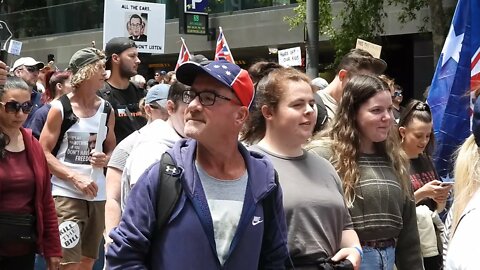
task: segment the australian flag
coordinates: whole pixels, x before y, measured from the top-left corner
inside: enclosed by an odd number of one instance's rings
[[[223,28],[219,27],[219,35],[217,39],[215,56],[214,59],[216,61],[221,60],[223,59],[235,64],[235,62],[232,55],[222,29]]]
[[[185,62],[190,61],[188,60],[192,57],[191,56],[183,38],[181,38],[182,44],[181,48],[180,49],[179,55],[175,69],[175,71],[177,70],[179,66]]]
[[[434,160],[437,171],[443,180],[449,180],[453,166],[452,161],[452,154],[471,133],[472,97],[472,91],[480,86],[480,10],[480,0],[459,0],[453,18],[452,23],[435,71],[427,101],[431,108],[433,118],[434,134],[436,139]]]

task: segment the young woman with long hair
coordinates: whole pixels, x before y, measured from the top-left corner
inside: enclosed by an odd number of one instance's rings
[[[61,255],[62,257],[56,213],[51,191],[50,175],[44,153],[39,143],[32,135],[31,131],[22,127],[33,106],[30,100],[30,87],[19,77],[9,77],[0,93],[0,269],[34,269],[35,252],[45,256],[49,269],[58,269]]]
[[[323,269],[324,264],[336,264],[327,258],[333,258],[336,263],[348,259],[357,270],[361,260],[361,250],[357,235],[353,229],[349,213],[344,202],[340,179],[331,164],[326,160],[303,150],[302,147],[312,135],[316,120],[315,101],[313,95],[313,88],[308,77],[295,69],[276,67],[270,63],[265,62],[254,65],[250,70],[251,76],[258,79],[256,86],[256,101],[241,139],[250,144],[256,144],[250,148],[269,157],[278,173],[278,178],[283,191],[283,203],[287,220],[288,236],[288,244],[291,260],[285,263],[287,268],[302,269]]]
[[[432,215],[435,211],[440,212],[444,209],[448,194],[451,188],[451,183],[443,183],[440,179],[435,169],[430,157],[432,153],[434,140],[432,130],[433,123],[432,116],[429,106],[425,103],[418,100],[411,100],[406,106],[399,118],[398,128],[402,147],[410,161],[410,179],[414,193],[414,197],[417,207],[417,217],[419,221],[419,228],[421,231],[422,253],[426,270],[437,270],[442,268],[442,261],[441,250],[438,249],[439,235],[432,217],[442,226],[439,215]]]
[[[480,240],[480,235],[478,232],[478,225],[480,222],[480,140],[480,100],[477,96],[472,124],[472,130],[473,134],[469,136],[458,150],[454,168],[454,177],[455,181],[454,188],[454,202],[451,209],[452,213],[452,219],[450,231],[446,236],[450,238],[448,244],[445,261],[445,269],[453,270],[468,269],[478,269],[478,255],[480,251],[478,243]]]
[[[307,147],[310,151],[330,160],[343,181],[343,188],[354,226],[364,250],[364,256],[360,269],[393,269],[395,262],[398,269],[423,269],[416,219],[415,207],[408,177],[408,161],[399,144],[397,132],[393,130],[392,100],[389,88],[381,79],[372,75],[358,75],[353,77],[347,83],[335,118],[330,129],[323,133],[325,137],[320,140],[314,141]]]

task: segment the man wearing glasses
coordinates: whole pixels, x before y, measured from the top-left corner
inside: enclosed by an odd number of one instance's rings
[[[127,29],[130,35],[129,38],[135,41],[142,42],[146,42],[147,40],[147,35],[144,34],[145,26],[146,23],[140,15],[136,14],[132,14],[127,25]]]
[[[26,120],[23,125],[24,127],[28,127],[31,121],[31,117],[35,111],[43,105],[41,98],[42,94],[38,90],[36,85],[38,78],[39,74],[39,70],[45,66],[43,62],[36,61],[33,57],[22,57],[15,61],[12,69],[15,76],[19,77],[25,81],[32,91],[31,96],[31,100],[33,107]]]
[[[176,165],[166,166],[162,176],[168,173],[177,174],[183,190],[167,221],[161,229],[157,226],[156,212],[158,207],[166,207],[157,203],[157,190],[159,186],[159,177],[160,163],[156,163],[145,172],[131,191],[119,226],[110,233],[112,241],[107,253],[110,269],[125,269],[130,267],[156,269],[283,269],[287,253],[286,225],[281,192],[275,181],[275,173],[272,165],[263,155],[249,152],[237,139],[249,113],[249,108],[254,96],[254,86],[247,72],[234,64],[221,59],[204,66],[190,61],[181,65],[177,71],[178,81],[192,87],[182,93],[182,100],[186,105],[184,134],[192,139],[178,141],[168,152]]]

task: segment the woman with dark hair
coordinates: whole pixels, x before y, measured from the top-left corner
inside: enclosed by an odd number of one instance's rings
[[[42,107],[35,111],[27,127],[32,129],[33,134],[38,140],[42,130],[47,118],[48,113],[51,107],[50,102],[53,100],[58,98],[63,95],[71,92],[72,88],[70,83],[71,79],[71,72],[67,71],[62,71],[54,72],[52,71],[48,73],[47,72],[46,77],[47,85],[45,93],[46,98],[45,103]]]
[[[256,100],[242,137],[243,141],[253,145],[250,150],[258,151],[269,157],[278,173],[278,179],[283,191],[283,203],[287,219],[288,235],[288,244],[291,260],[286,263],[287,268],[300,269],[323,269],[327,265],[345,264],[355,269],[359,268],[362,252],[357,235],[353,229],[349,213],[344,202],[340,179],[331,164],[325,159],[304,151],[302,147],[312,135],[316,120],[314,93],[310,80],[306,75],[294,69],[277,67],[273,64],[264,62],[255,66],[250,72],[256,82]]]
[[[438,249],[439,237],[435,224],[432,219],[432,215],[435,211],[440,212],[444,209],[448,194],[451,188],[451,183],[442,183],[436,172],[431,160],[430,156],[433,150],[433,144],[434,140],[432,130],[433,122],[429,106],[425,103],[417,100],[411,100],[407,105],[400,117],[398,127],[402,147],[410,160],[410,179],[414,193],[414,197],[417,208],[417,214],[422,246],[422,254],[424,258],[425,270],[436,270],[442,268],[442,252]],[[438,215],[433,215],[439,225],[442,225]]]
[[[58,269],[60,259],[62,255],[59,237],[58,224],[51,192],[50,174],[42,148],[29,129],[24,129],[22,126],[33,106],[30,100],[30,91],[28,85],[21,79],[17,77],[9,77],[0,93],[0,227],[0,269],[34,269],[35,252],[46,257],[49,269]]]
[[[393,121],[391,93],[387,85],[376,76],[368,75],[353,76],[345,85],[345,90],[332,125],[322,140],[312,142],[308,147],[313,152],[330,160],[343,181],[343,187],[346,203],[349,208],[355,230],[363,247],[364,255],[360,269],[370,270],[379,269],[393,269],[395,263],[399,270],[408,269],[423,269],[416,218],[415,207],[408,177],[408,159],[400,147],[397,132],[393,131]]]

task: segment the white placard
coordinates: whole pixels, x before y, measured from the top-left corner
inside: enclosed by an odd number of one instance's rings
[[[21,52],[22,44],[22,42],[11,39],[9,45],[7,52],[10,54],[19,56]]]
[[[362,49],[368,52],[375,58],[380,58],[382,47],[382,46],[360,39],[357,39],[356,46],[357,49]]]
[[[301,48],[299,47],[293,47],[295,48],[291,48],[282,50],[278,50],[278,60],[279,64],[286,67],[295,66],[300,66],[302,65],[301,52]]]
[[[106,138],[107,134],[108,131],[106,126],[107,120],[107,115],[106,113],[102,113],[100,119],[100,121],[95,144],[95,152],[103,152],[103,143]],[[95,180],[95,181],[100,178],[103,174],[103,169],[101,168],[93,167],[91,173],[91,179]]]
[[[124,36],[135,40],[139,52],[144,53],[164,53],[165,35],[165,4],[150,3],[129,1],[113,0],[105,0],[104,19],[104,29],[103,34],[104,46],[111,38]]]

